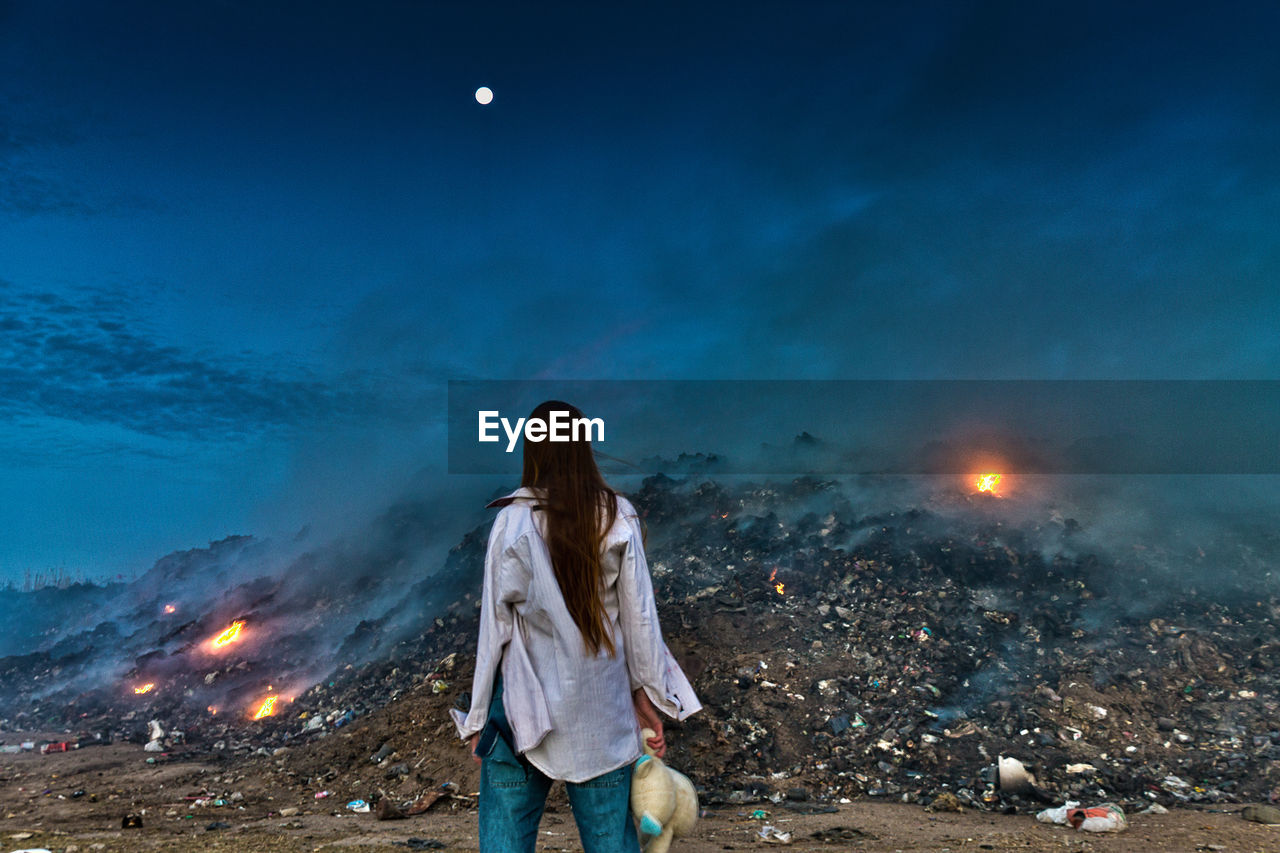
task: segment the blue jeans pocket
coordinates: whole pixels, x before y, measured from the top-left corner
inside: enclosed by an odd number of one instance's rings
[[[487,766],[490,783],[496,787],[515,787],[524,785],[528,780],[528,763],[515,753],[506,738],[491,720],[482,731],[477,746],[477,753]]]
[[[631,764],[576,785],[582,789],[614,789],[621,786],[632,771]]]

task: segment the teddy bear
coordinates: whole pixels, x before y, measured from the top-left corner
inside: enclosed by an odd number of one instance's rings
[[[688,835],[696,821],[699,811],[697,795],[693,785],[686,776],[666,766],[648,746],[647,740],[655,735],[654,731],[646,728],[641,732],[646,754],[638,759],[634,767],[630,800],[632,811],[639,822],[641,834],[645,840],[642,853],[667,853],[673,838]]]

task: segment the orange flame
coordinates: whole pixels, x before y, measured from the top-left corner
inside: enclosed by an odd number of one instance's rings
[[[134,689],[134,693],[140,695],[148,693],[154,689],[155,685],[154,683],[147,683]]]
[[[238,620],[211,641],[211,647],[215,649],[220,648],[239,639],[242,628],[244,624],[244,620]]]
[[[209,705],[211,706],[207,706],[207,711],[212,715],[216,715],[218,712],[218,708],[215,706]]]
[[[166,604],[163,609],[164,609],[164,613],[168,614],[172,614],[176,611],[176,607],[171,604]]]
[[[774,587],[778,594],[785,595],[785,584],[780,582],[776,583]]]
[[[278,697],[273,695],[266,698],[257,710],[252,719],[256,720],[273,715],[275,710],[275,704]]]
[[[999,487],[1001,479],[1001,475],[997,473],[987,473],[978,475],[976,482],[977,492],[989,492],[994,495],[998,494]]]

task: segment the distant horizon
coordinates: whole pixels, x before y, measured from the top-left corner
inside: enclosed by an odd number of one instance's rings
[[[61,566],[101,578],[145,571],[161,556],[235,534],[284,539],[308,524],[330,537],[357,531],[394,499],[470,488],[448,475],[447,382],[451,379],[1278,379],[1280,298],[1280,73],[1274,60],[1275,4],[929,2],[664,6],[225,3],[210,7],[137,0],[112,3],[11,1],[0,12],[0,382],[0,583]],[[743,433],[678,452],[738,448],[755,438]]]

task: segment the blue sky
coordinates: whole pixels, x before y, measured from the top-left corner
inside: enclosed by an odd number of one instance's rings
[[[0,2],[0,580],[59,566],[93,576],[140,573],[159,555],[234,533],[276,534],[309,523],[337,526],[374,511],[407,488],[444,488],[444,382],[456,378],[1276,378],[1280,308],[1280,63],[1273,50],[1280,14],[1272,3],[721,3],[686,8],[617,4],[11,2]],[[480,84],[496,93],[488,107],[472,97]]]

